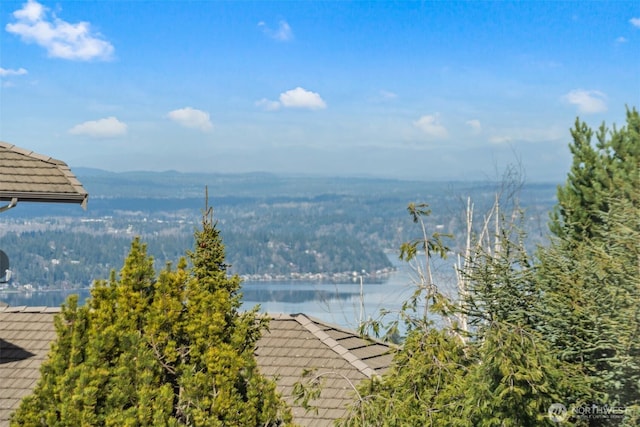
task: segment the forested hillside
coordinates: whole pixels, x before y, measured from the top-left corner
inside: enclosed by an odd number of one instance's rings
[[[234,175],[135,172],[115,173],[78,168],[73,170],[91,195],[88,210],[83,212],[78,206],[22,204],[2,215],[0,225],[0,246],[10,257],[15,285],[31,284],[35,287],[69,287],[88,286],[94,279],[108,277],[110,270],[121,265],[133,236],[141,236],[160,269],[168,261],[175,262],[193,242],[193,234],[204,203],[206,186],[227,250],[230,270],[253,280],[345,280],[354,274],[365,275],[371,281],[382,279],[392,266],[388,256],[396,257],[398,245],[406,238],[410,221],[404,216],[407,203],[417,200],[428,200],[435,212],[428,221],[443,232],[461,235],[464,219],[462,211],[467,197],[472,196],[479,206],[491,204],[497,184],[489,182],[466,183],[401,181],[366,178],[332,178],[279,176],[264,174]],[[530,244],[538,243],[554,200],[555,185],[550,184],[528,184],[521,189],[521,203],[528,208],[527,225],[531,231]]]

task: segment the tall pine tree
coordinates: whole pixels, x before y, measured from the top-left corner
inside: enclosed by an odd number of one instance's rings
[[[603,226],[604,219],[602,214],[608,212],[611,201],[616,199],[631,200],[637,209],[640,198],[640,141],[640,117],[636,108],[626,111],[626,127],[609,129],[603,123],[595,134],[597,140],[593,141],[594,131],[585,123],[577,119],[571,133],[573,140],[569,147],[574,159],[565,184],[559,187],[557,193],[558,202],[553,212],[550,226],[551,232],[565,244],[572,244],[582,241],[602,238],[607,231]]]
[[[240,278],[227,275],[224,246],[210,209],[203,214],[202,229],[195,233],[195,249],[189,253],[191,268],[183,258],[174,269],[169,265],[156,277],[151,259],[139,239],[133,241],[130,252],[119,275],[112,273],[110,280],[97,282],[86,305],[78,306],[77,297],[70,297],[55,320],[57,335],[48,359],[41,368],[41,377],[32,395],[25,398],[12,419],[12,425],[83,426],[276,426],[289,424],[291,414],[275,391],[275,384],[259,374],[254,356],[255,345],[266,325],[254,310],[241,312]]]
[[[540,250],[537,272],[538,284],[542,293],[540,330],[551,343],[554,350],[562,359],[580,367],[592,382],[595,405],[621,406],[627,408],[628,420],[608,420],[605,425],[637,425],[632,415],[639,415],[640,401],[640,117],[636,109],[627,110],[626,126],[609,130],[603,124],[596,134],[596,144],[591,141],[593,133],[585,124],[578,121],[572,132],[573,142],[570,146],[574,159],[566,184],[558,189],[558,206],[552,217],[551,230],[554,235],[550,246]],[[600,425],[601,420],[591,419],[592,425]]]

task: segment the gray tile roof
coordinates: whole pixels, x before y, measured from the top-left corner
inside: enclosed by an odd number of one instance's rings
[[[353,391],[350,383],[355,384],[364,379],[385,372],[392,360],[393,348],[385,344],[360,338],[353,332],[302,314],[290,315],[268,315],[270,322],[269,331],[264,333],[257,345],[256,355],[259,367],[263,374],[276,380],[277,386],[284,398],[292,407],[295,423],[304,426],[328,426],[345,413],[345,405],[352,401]],[[30,393],[39,377],[39,367],[46,357],[51,343],[56,337],[53,321],[53,314],[59,312],[59,307],[20,307],[0,306],[0,427],[7,426],[10,414],[18,407],[21,398]],[[313,375],[321,375],[323,383],[322,393],[318,400],[311,402],[318,410],[309,412],[295,403],[292,394],[294,383],[303,381],[302,372],[309,369],[315,370]]]
[[[52,313],[59,312],[58,308],[36,307],[11,307],[5,306],[0,308],[0,426],[8,426],[9,415],[18,407],[21,399],[32,391],[39,377],[39,367],[46,357],[51,343],[56,337]]]
[[[302,314],[290,315],[272,315],[268,332],[264,334],[258,343],[256,352],[258,364],[264,375],[274,378],[283,397],[292,408],[295,423],[304,426],[333,426],[333,421],[345,414],[347,404],[353,402],[354,392],[352,385],[356,385],[364,379],[381,374],[390,366],[393,356],[393,348],[385,344],[361,338],[356,333]],[[315,376],[319,376],[322,386],[320,398],[309,403],[318,411],[307,411],[299,405],[295,405],[292,393],[295,382],[307,382]],[[313,370],[311,377],[302,378],[304,370]]]
[[[11,144],[0,141],[0,200],[9,201],[15,198],[19,202],[41,202],[78,203],[85,207],[88,198],[88,194],[66,164],[59,160],[17,147]]]

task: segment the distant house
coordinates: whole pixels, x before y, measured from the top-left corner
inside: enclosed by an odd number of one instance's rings
[[[9,203],[0,207],[0,212],[11,208],[22,202],[69,203],[76,203],[86,208],[88,193],[73,174],[67,164],[59,160],[23,149],[11,144],[0,141],[0,201],[5,201]]]
[[[292,409],[295,423],[302,426],[332,426],[333,421],[346,413],[346,405],[353,402],[353,390],[349,382],[355,385],[366,378],[383,373],[391,364],[394,349],[386,344],[361,338],[355,333],[302,314],[290,315],[270,315],[270,328],[257,343],[256,357],[261,373],[275,380],[279,391]],[[38,381],[40,364],[45,360],[51,344],[56,337],[53,320],[60,308],[42,307],[18,307],[0,306],[0,427],[8,426],[10,414],[18,408],[21,399],[32,391]],[[308,411],[295,403],[292,395],[294,383],[303,380],[303,370],[311,370],[324,376],[325,380],[320,398],[310,403],[318,410]]]

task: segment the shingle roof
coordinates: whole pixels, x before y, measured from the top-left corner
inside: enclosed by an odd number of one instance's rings
[[[328,426],[345,413],[345,405],[352,402],[353,384],[377,374],[382,374],[391,363],[393,349],[385,344],[361,338],[355,333],[302,314],[290,315],[270,315],[269,331],[265,332],[257,344],[256,355],[259,368],[264,375],[275,379],[279,391],[292,408],[295,423],[304,426]],[[20,307],[0,306],[0,426],[7,426],[10,414],[18,407],[20,400],[34,388],[39,375],[39,367],[46,358],[51,343],[56,337],[52,314],[60,312],[58,307]],[[304,381],[303,370],[315,370],[314,375],[322,375],[323,386],[320,398],[311,403],[318,411],[307,411],[295,403],[292,394],[294,383]]]
[[[391,364],[394,350],[389,345],[361,338],[355,333],[302,314],[290,315],[272,315],[268,332],[264,334],[258,342],[256,354],[258,365],[264,375],[274,378],[283,397],[291,407],[296,423],[303,426],[333,426],[333,421],[346,413],[346,405],[353,402],[354,392],[351,384],[356,385],[361,381],[376,375],[381,375]],[[294,402],[293,391],[295,382],[308,382],[310,378],[303,378],[303,371],[313,370],[311,377],[319,376],[322,385],[320,398],[309,403],[318,411],[308,411]]]
[[[10,414],[17,408],[22,398],[30,393],[35,386],[39,376],[39,367],[46,358],[51,343],[56,337],[52,313],[58,312],[59,308],[35,307],[11,307],[5,306],[0,308],[0,426],[7,426]]]
[[[59,160],[17,147],[11,144],[0,141],[0,200],[10,201],[15,198],[19,202],[41,202],[78,203],[85,207],[88,198],[88,194],[66,164]]]

